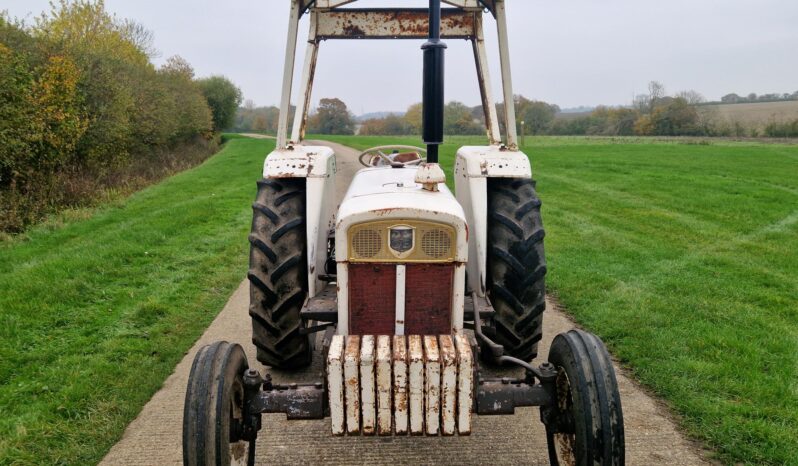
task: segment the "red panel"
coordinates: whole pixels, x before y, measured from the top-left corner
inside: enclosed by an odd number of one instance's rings
[[[407,264],[406,269],[406,292],[405,333],[409,335],[430,335],[449,334],[451,330],[451,313],[454,270],[454,264]]]
[[[393,335],[395,331],[396,275],[396,264],[353,264],[349,263],[349,333],[355,335]]]

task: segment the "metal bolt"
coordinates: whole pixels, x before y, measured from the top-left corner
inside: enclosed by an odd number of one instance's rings
[[[257,389],[258,386],[262,381],[260,374],[257,370],[249,369],[245,371],[243,378],[243,382],[245,386],[250,387]]]
[[[263,389],[269,391],[273,389],[272,379],[271,374],[267,373],[264,377],[263,384]]]

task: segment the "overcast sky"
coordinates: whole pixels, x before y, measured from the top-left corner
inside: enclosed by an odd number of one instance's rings
[[[714,101],[727,93],[798,92],[798,0],[507,0],[515,93],[567,107],[626,104],[652,80],[662,81],[669,93],[693,88]],[[119,16],[136,20],[154,31],[158,65],[171,55],[181,55],[192,63],[198,76],[222,74],[232,79],[256,105],[278,104],[289,0],[106,0],[107,9]],[[341,97],[354,113],[400,110],[421,99],[421,41],[327,41],[321,47],[313,98],[314,104],[322,97]],[[448,41],[446,98],[474,105],[480,103],[471,49],[466,41]],[[0,9],[6,9],[12,17],[29,18],[48,8],[48,0],[1,0]],[[495,23],[486,21],[495,95],[500,95]],[[356,6],[427,5],[424,0],[361,0]],[[300,74],[304,47],[299,46],[296,76]],[[307,19],[300,26],[300,44],[307,33]]]

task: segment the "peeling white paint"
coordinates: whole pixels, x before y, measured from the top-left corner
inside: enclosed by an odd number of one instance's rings
[[[394,409],[395,431],[397,435],[407,434],[408,430],[409,413],[408,382],[407,340],[405,336],[393,336],[393,343],[392,353],[393,365],[393,381]]]
[[[375,397],[376,393],[375,378],[375,338],[371,335],[366,335],[361,338],[360,367],[361,406],[362,422],[362,430],[364,435],[374,435],[376,426],[376,402]]]
[[[343,435],[345,431],[344,398],[343,354],[344,352],[344,337],[340,335],[335,335],[332,340],[330,346],[327,359],[328,391],[331,419],[331,427],[333,435]]]
[[[441,379],[440,354],[439,353],[437,337],[433,336],[424,336],[425,376],[425,415],[426,433],[429,435],[438,435],[440,426],[441,391],[440,387]]]
[[[409,398],[410,432],[414,435],[419,435],[424,434],[424,355],[422,337],[418,335],[410,335],[408,339],[409,365]]]
[[[458,355],[458,430],[460,435],[467,435],[471,433],[471,428],[473,400],[473,375],[474,365],[472,351],[466,336],[461,333],[455,334],[455,344]]]
[[[377,431],[379,435],[390,435],[392,431],[392,425],[391,394],[392,390],[391,373],[391,337],[384,335],[377,337],[377,358],[376,362],[377,400]]]
[[[344,373],[346,416],[347,433],[351,434],[360,433],[359,363],[360,336],[350,336],[346,337],[346,346],[344,362]]]
[[[403,335],[387,336],[349,336],[337,335],[333,337],[326,361],[327,367],[332,434],[395,435],[453,435],[457,433],[467,435],[471,432],[474,370],[472,349],[466,336],[462,334],[437,336]]]
[[[454,435],[456,431],[457,374],[458,370],[457,363],[457,354],[453,340],[450,335],[440,335],[439,341],[442,369],[441,396],[441,408],[442,430],[442,435]]]

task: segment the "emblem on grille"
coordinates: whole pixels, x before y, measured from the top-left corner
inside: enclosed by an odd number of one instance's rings
[[[391,250],[397,255],[402,256],[412,250],[414,246],[414,228],[407,225],[398,225],[390,228],[389,233],[389,245]]]

